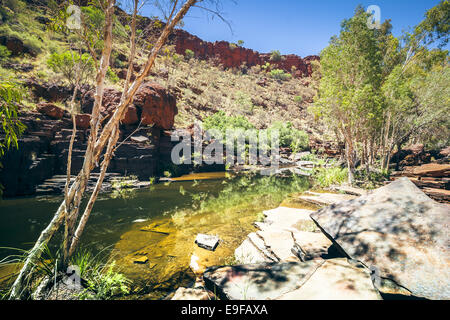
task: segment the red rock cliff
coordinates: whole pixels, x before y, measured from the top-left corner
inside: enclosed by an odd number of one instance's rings
[[[184,55],[187,49],[191,50],[195,53],[197,58],[204,59],[215,59],[226,68],[235,68],[240,67],[244,63],[249,66],[261,65],[269,62],[278,68],[291,73],[296,77],[306,77],[312,74],[311,62],[315,60],[319,60],[319,56],[308,56],[303,59],[296,55],[285,55],[281,61],[275,62],[270,60],[271,54],[262,54],[253,50],[241,47],[232,47],[227,41],[211,42],[203,41],[199,38],[183,30],[176,30],[174,39],[175,49],[178,54]],[[293,71],[293,66],[296,69]]]

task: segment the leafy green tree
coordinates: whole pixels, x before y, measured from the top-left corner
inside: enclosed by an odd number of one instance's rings
[[[0,131],[4,137],[0,138],[0,158],[4,156],[6,151],[12,146],[18,149],[18,139],[25,129],[25,127],[18,119],[18,115],[17,115],[19,104],[23,98],[24,92],[22,88],[18,84],[11,81],[0,81],[0,115],[1,127]],[[2,187],[0,184],[0,197],[2,192]],[[0,162],[0,169],[2,166]]]
[[[356,162],[356,157],[358,150],[367,159],[367,150],[370,143],[370,138],[378,129],[379,119],[382,106],[382,102],[379,96],[379,91],[382,81],[381,73],[382,57],[378,43],[377,32],[368,28],[367,24],[368,14],[359,6],[353,18],[343,21],[340,36],[331,38],[330,45],[321,52],[322,79],[320,85],[318,98],[313,109],[316,115],[324,117],[325,121],[335,130],[346,145],[346,155],[350,184],[353,180],[353,174]]]
[[[86,53],[82,54],[81,57],[78,53],[71,51],[67,51],[63,53],[53,53],[47,61],[47,66],[55,72],[62,74],[65,78],[71,85],[75,85],[77,82],[81,85],[89,82],[93,77],[95,73],[95,68],[94,63],[90,55]]]

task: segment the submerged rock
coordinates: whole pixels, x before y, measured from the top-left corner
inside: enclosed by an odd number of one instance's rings
[[[422,192],[408,178],[402,178],[365,196],[324,208],[310,216],[331,239],[351,258],[359,260],[379,273],[379,277],[389,279],[406,288],[415,296],[431,299],[450,299],[450,241],[448,236],[450,219],[450,207],[433,201]]]

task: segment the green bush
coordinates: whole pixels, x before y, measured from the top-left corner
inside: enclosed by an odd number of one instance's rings
[[[272,51],[271,52],[271,61],[278,62],[282,60],[282,56],[279,50],[274,50]]]
[[[248,121],[248,119],[242,116],[227,116],[224,111],[219,111],[213,115],[204,119],[203,126],[204,130],[209,130],[214,129],[220,131],[224,137],[226,133],[227,129],[241,129],[245,130],[254,129],[256,128]]]
[[[84,84],[89,82],[93,78],[95,69],[94,63],[90,55],[86,53],[82,54],[81,56],[75,52],[67,51],[61,54],[57,53],[53,53],[47,61],[47,66],[55,72],[62,74],[70,84],[74,85],[76,82],[76,67],[80,62],[80,84]]]
[[[290,147],[294,153],[306,149],[309,147],[309,136],[304,131],[298,130],[294,128],[291,122],[283,122],[279,121],[274,123],[267,129],[269,138],[274,130],[278,130],[279,134],[280,143],[280,147]]]
[[[186,49],[185,54],[185,58],[186,60],[190,60],[194,58],[195,57],[195,53],[191,50],[190,49]]]
[[[348,172],[347,168],[341,169],[343,168],[337,167],[333,167],[331,168],[323,168],[317,169],[314,176],[316,181],[316,184],[324,188],[328,187],[334,184],[341,184],[347,181],[348,176]]]
[[[275,79],[283,81],[291,80],[292,79],[292,75],[291,74],[284,71],[285,70],[277,69],[273,69],[275,70],[271,70],[269,74],[273,79]]]
[[[112,83],[116,83],[120,80],[116,73],[109,67],[108,66],[107,73],[107,77]]]
[[[11,52],[7,49],[8,48],[2,45],[0,45],[0,61],[2,61],[7,58],[11,55]]]

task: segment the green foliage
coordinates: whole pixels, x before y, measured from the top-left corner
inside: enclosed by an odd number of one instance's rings
[[[254,129],[254,127],[245,117],[241,116],[227,116],[224,111],[219,111],[213,115],[208,117],[204,119],[203,126],[204,130],[209,130],[214,129],[220,131],[225,138],[227,128],[228,129],[240,129],[245,130]]]
[[[11,53],[7,48],[6,46],[0,45],[0,62],[6,59],[7,58],[11,55]]]
[[[322,168],[316,169],[314,175],[315,183],[319,186],[323,188],[328,187],[332,185],[338,185],[343,183],[347,180],[348,172],[347,168],[343,169],[339,167],[333,167],[329,168]]]
[[[242,40],[238,40],[237,43],[238,46],[242,47],[244,45],[244,41]]]
[[[186,49],[185,52],[185,59],[189,61],[190,60],[194,58],[195,57],[195,53],[191,50],[190,49]]]
[[[275,122],[267,129],[269,138],[274,130],[276,129],[279,133],[280,144],[279,142],[280,147],[287,147],[291,148],[293,152],[303,151],[309,147],[309,136],[304,131],[298,130],[294,128],[291,122],[283,122]]]
[[[120,80],[116,73],[109,67],[108,67],[107,71],[107,75],[106,73],[108,79],[113,83],[118,83]]]
[[[18,116],[17,114],[19,105],[24,97],[24,91],[20,85],[11,81],[0,81],[0,108],[1,130],[5,135],[4,139],[0,141],[0,157],[4,155],[5,150],[9,149],[11,145],[16,148],[18,148],[18,139],[25,129],[25,126],[18,120]]]
[[[271,61],[276,62],[277,62],[281,61],[283,57],[282,56],[279,50],[274,50],[272,51],[271,52]]]
[[[34,32],[32,33],[24,31],[23,30],[24,27],[20,26],[7,24],[2,24],[4,25],[0,25],[0,36],[5,36],[18,39],[23,43],[24,47],[28,49],[32,54],[38,54],[42,52],[44,45],[43,41],[39,39]],[[14,30],[11,28],[14,27]]]
[[[416,38],[423,38],[426,44],[430,44],[439,41],[438,46],[441,48],[448,44],[450,32],[450,2],[447,0],[441,0],[440,3],[426,12],[425,19],[415,28],[415,32]]]
[[[285,81],[293,79],[291,74],[284,71],[285,70],[278,69],[274,69],[269,72],[270,77],[271,77],[278,80]]]
[[[81,277],[87,281],[87,288],[79,295],[79,299],[83,300],[88,299],[103,300],[107,300],[128,294],[130,281],[122,274],[115,270],[115,261],[104,263],[105,258],[101,251],[98,255],[93,255],[90,250],[80,249],[71,259],[71,264],[79,267]]]
[[[47,61],[47,66],[55,72],[62,74],[65,78],[70,84],[75,85],[78,79],[80,85],[87,83],[93,78],[95,72],[95,68],[94,63],[90,55],[86,53],[82,54],[81,57],[78,53],[71,51],[67,51],[62,53],[53,53]]]
[[[3,5],[4,5],[15,13],[18,13],[24,10],[26,5],[25,4],[25,3],[19,0],[3,0]]]
[[[301,96],[296,96],[294,99],[295,102],[301,104],[303,101],[303,97]]]

